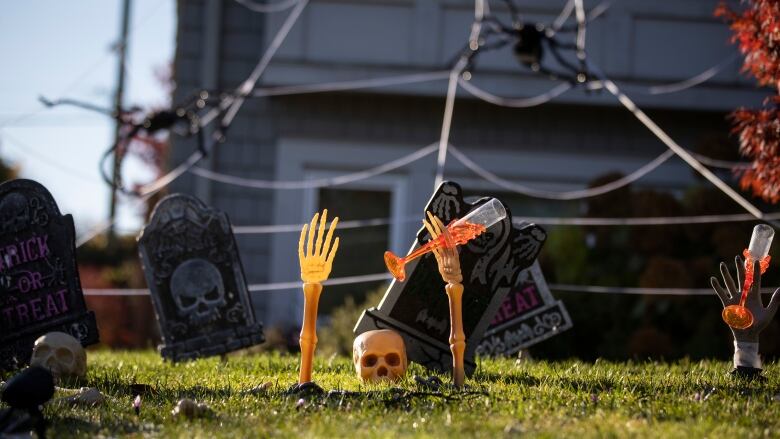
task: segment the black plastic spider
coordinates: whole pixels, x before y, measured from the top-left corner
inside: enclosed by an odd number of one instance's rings
[[[584,32],[584,22],[580,21],[572,26],[562,26],[557,29],[552,25],[541,23],[527,23],[523,21],[512,0],[504,0],[509,10],[512,22],[511,26],[506,24],[494,14],[484,16],[481,23],[482,27],[476,47],[470,43],[461,52],[468,62],[464,71],[471,70],[479,53],[500,49],[511,44],[514,55],[521,64],[534,72],[543,74],[554,80],[565,80],[575,85],[587,82],[590,77],[586,65],[584,47],[576,43],[567,43],[560,40],[557,35],[576,33],[578,38],[580,32]],[[559,65],[555,67],[549,65],[550,56]],[[573,60],[570,52],[575,55]]]

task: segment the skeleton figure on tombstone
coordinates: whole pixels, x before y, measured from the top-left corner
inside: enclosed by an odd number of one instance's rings
[[[428,221],[423,220],[423,224],[430,234],[433,241],[441,235],[444,235],[447,245],[433,250],[441,277],[447,283],[445,290],[449,300],[450,316],[450,335],[449,339],[453,360],[453,384],[459,388],[463,386],[465,379],[464,359],[465,345],[465,335],[463,330],[462,311],[462,301],[463,287],[458,250],[449,232],[440,219],[427,211]]]

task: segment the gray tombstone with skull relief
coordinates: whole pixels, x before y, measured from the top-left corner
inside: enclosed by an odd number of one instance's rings
[[[176,193],[161,200],[154,209],[149,223],[138,238],[141,258],[163,339],[160,351],[164,358],[177,361],[221,354],[262,343],[264,339],[261,324],[256,322],[231,225],[226,214],[208,207],[195,197]]]

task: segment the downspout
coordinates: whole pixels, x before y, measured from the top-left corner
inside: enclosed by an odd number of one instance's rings
[[[219,83],[219,58],[220,54],[222,6],[222,0],[207,0],[204,5],[203,14],[203,29],[202,56],[200,69],[201,87],[206,90],[217,90]],[[212,185],[210,180],[203,178],[195,178],[195,195],[207,205],[212,205]],[[214,170],[215,164],[215,153],[212,149],[210,154],[201,161],[201,166],[210,170]],[[203,134],[208,144],[214,132],[211,124],[204,128]]]

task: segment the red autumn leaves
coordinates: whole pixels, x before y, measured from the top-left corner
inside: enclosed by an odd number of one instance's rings
[[[751,190],[754,195],[772,203],[780,202],[780,111],[777,106],[780,102],[780,96],[774,95],[766,98],[764,108],[758,109],[740,108],[731,114],[734,124],[734,132],[738,135],[740,144],[740,153],[752,161],[751,167],[738,171],[741,175],[740,184],[744,190]],[[744,55],[743,71],[754,76],[760,86],[771,87],[776,90],[780,90],[780,0],[748,0],[743,11],[733,11],[723,2],[716,8],[715,15],[727,19],[734,34],[731,41],[738,43],[740,52]]]

